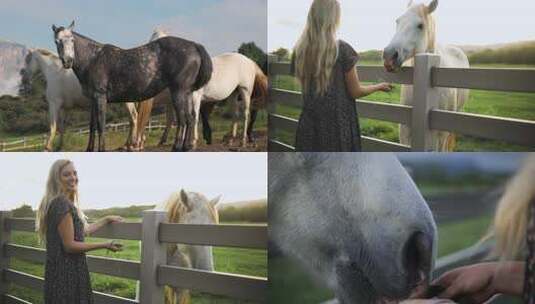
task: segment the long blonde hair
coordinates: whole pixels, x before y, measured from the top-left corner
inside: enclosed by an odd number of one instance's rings
[[[499,202],[490,235],[496,237],[495,255],[508,260],[521,258],[526,249],[526,232],[530,214],[530,206],[535,197],[535,154],[532,154],[526,158],[524,165],[514,177],[509,182],[504,193]]]
[[[50,169],[46,185],[45,193],[40,203],[36,216],[36,231],[41,241],[46,241],[47,225],[47,214],[50,207],[50,203],[56,198],[60,196],[66,196],[71,200],[76,208],[79,217],[82,221],[84,228],[87,224],[85,215],[79,207],[78,198],[78,193],[77,191],[69,195],[64,191],[61,179],[61,171],[68,165],[73,163],[70,160],[62,159],[54,162]]]
[[[300,81],[305,93],[310,89],[314,89],[314,94],[321,95],[325,94],[330,83],[333,65],[335,65],[338,54],[338,48],[336,34],[340,21],[341,10],[338,0],[314,0],[309,11],[307,22],[304,30],[294,49],[293,54],[295,62],[295,68],[296,74]]]

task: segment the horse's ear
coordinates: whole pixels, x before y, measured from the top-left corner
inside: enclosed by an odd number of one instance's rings
[[[182,202],[186,207],[189,210],[191,210],[191,207],[189,199],[187,192],[183,189],[181,189],[180,193],[180,197]]]
[[[430,14],[434,12],[438,6],[438,0],[433,0],[427,7],[428,14]]]
[[[73,20],[69,26],[68,29],[71,30],[73,29],[75,25],[75,21]]]
[[[214,198],[215,199],[210,200],[209,204],[213,207],[215,208],[216,206],[220,201],[222,196],[220,195]]]
[[[52,30],[56,33],[57,31],[57,27],[53,24],[52,26]]]

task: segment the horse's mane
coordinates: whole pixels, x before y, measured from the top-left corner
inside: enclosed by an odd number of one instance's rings
[[[37,52],[42,55],[47,57],[51,57],[55,59],[59,59],[58,55],[46,49],[45,49],[38,48],[33,50],[36,52]]]
[[[103,44],[94,40],[95,39],[90,38],[79,33],[74,31],[72,31],[73,35],[77,36],[92,43],[97,45],[98,46],[103,46]]]
[[[164,205],[157,208],[166,212],[168,222],[173,223],[181,223],[183,219],[183,215],[187,213],[187,207],[182,200],[181,197],[180,191],[177,191],[170,195],[170,197],[162,204]],[[210,204],[208,204],[208,208],[213,219],[218,224],[218,214],[216,209]]]
[[[417,6],[417,8],[418,12],[424,21],[425,28],[427,29],[428,47],[428,51],[433,52],[435,51],[436,45],[436,26],[434,16],[428,12],[428,8],[425,4],[421,4]]]

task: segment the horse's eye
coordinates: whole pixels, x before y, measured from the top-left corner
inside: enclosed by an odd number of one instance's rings
[[[424,25],[425,24],[421,23],[418,25],[418,29],[423,30],[424,29]]]

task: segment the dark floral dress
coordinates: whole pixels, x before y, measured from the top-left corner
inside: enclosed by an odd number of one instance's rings
[[[524,286],[523,295],[524,303],[529,304],[535,304],[535,239],[535,199],[531,201],[530,207],[529,220],[527,231],[527,238],[528,256],[526,260],[526,265]]]
[[[60,222],[67,213],[71,214],[73,218],[74,228],[74,237],[76,241],[84,242],[84,229],[82,221],[78,216],[76,208],[66,197],[60,196],[51,202],[47,215],[46,252],[45,278],[44,297],[45,304],[86,304],[93,303],[89,274],[85,254],[72,254],[68,253],[64,250],[62,241],[58,231],[58,226]]]
[[[303,92],[303,109],[299,121],[296,134],[296,151],[317,152],[350,152],[361,151],[360,131],[355,100],[351,98],[347,91],[345,83],[345,74],[355,67],[359,57],[355,50],[346,42],[338,40],[338,56],[331,75],[331,82],[325,94],[321,96],[314,94],[314,88],[309,88],[307,92]]]

